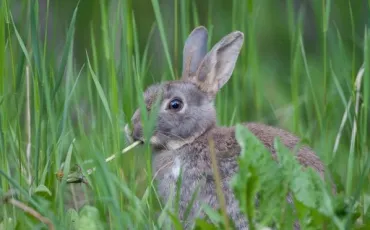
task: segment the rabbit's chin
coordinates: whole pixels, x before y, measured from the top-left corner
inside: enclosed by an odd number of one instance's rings
[[[150,143],[152,150],[154,150],[154,152],[160,152],[167,149],[166,145],[161,143],[161,142],[157,136],[152,136],[150,139],[149,143]]]

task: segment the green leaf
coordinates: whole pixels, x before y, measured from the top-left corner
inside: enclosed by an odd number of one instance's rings
[[[293,192],[297,199],[307,206],[313,208],[317,208],[318,197],[319,195],[316,190],[314,184],[311,182],[312,176],[310,173],[302,171],[302,167],[295,158],[288,148],[284,146],[280,140],[276,138],[274,141],[274,145],[276,150],[277,157],[280,167],[281,172],[282,172],[285,179],[288,183],[290,188]]]
[[[168,211],[167,212],[167,213],[172,221],[172,223],[173,223],[176,230],[182,230],[183,228],[179,219],[179,218],[172,213]]]
[[[16,229],[16,221],[15,221],[11,218],[10,217],[6,219],[1,222],[0,223],[0,230],[9,230]]]
[[[69,174],[70,170],[70,165],[72,156],[73,144],[75,140],[75,138],[70,145],[67,153],[66,159],[63,165],[63,175],[67,175]],[[67,176],[65,176],[63,179],[63,181],[66,181]]]
[[[95,207],[87,205],[81,209],[80,213],[79,217],[80,216],[79,220],[76,225],[78,230],[93,230],[104,229],[103,226],[102,222],[100,220],[99,214],[99,210]]]
[[[216,230],[220,228],[218,228],[214,225],[213,224],[208,222],[203,219],[197,219],[196,221],[196,225],[194,229],[197,230],[207,229],[208,230]]]
[[[364,196],[364,213],[367,214],[365,213],[370,213],[370,212],[368,212],[370,205],[370,195],[366,194]]]
[[[70,210],[69,208],[66,214],[66,223],[67,229],[74,230],[78,228],[79,222],[79,216],[78,212],[74,209],[71,208]]]
[[[52,195],[51,191],[44,185],[42,184],[40,185],[36,188],[35,188],[33,192],[36,193],[46,193],[50,196],[52,196]]]
[[[241,147],[241,152],[239,160],[239,172],[233,177],[232,182],[232,186],[234,190],[235,194],[239,200],[241,209],[247,216],[252,229],[256,229],[255,228],[252,223],[254,222],[255,214],[255,208],[254,206],[256,198],[257,193],[261,186],[260,174],[261,170],[259,167],[263,165],[264,157],[270,155],[267,150],[264,146],[248,129],[248,128],[239,124],[236,127],[236,138],[238,142]]]
[[[202,206],[202,211],[204,211],[204,212],[213,224],[217,226],[218,225],[222,222],[223,218],[221,214],[215,210],[213,209],[209,206],[205,204],[203,205]]]

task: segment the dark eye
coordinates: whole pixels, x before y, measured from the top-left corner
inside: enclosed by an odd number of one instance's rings
[[[183,106],[183,102],[179,99],[174,99],[170,101],[168,107],[169,110],[173,110],[177,111],[181,109]]]

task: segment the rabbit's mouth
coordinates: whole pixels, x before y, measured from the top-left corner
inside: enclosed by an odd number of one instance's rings
[[[141,126],[134,126],[134,129],[132,130],[130,129],[128,124],[126,124],[124,128],[125,135],[128,142],[129,143],[140,142],[140,144],[142,144],[146,143],[146,141],[142,134],[142,130]],[[160,139],[155,135],[154,135],[150,138],[149,142],[153,148],[153,149],[157,151],[165,149],[165,145],[161,143]]]
[[[125,135],[128,142],[131,143],[138,141],[141,143],[139,144],[144,144],[145,141],[143,137],[142,136],[141,134],[140,136],[141,131],[135,131],[137,130],[136,128],[133,132],[129,127],[127,123],[124,128]]]

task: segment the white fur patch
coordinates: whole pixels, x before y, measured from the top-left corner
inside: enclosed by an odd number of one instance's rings
[[[180,170],[181,164],[180,160],[177,156],[174,161],[174,163],[172,167],[172,175],[177,179],[180,173]]]
[[[185,140],[172,140],[167,143],[167,147],[171,150],[176,150],[178,149],[187,143]]]
[[[166,146],[168,150],[176,150],[182,147],[183,145],[188,144],[194,141],[195,138],[193,137],[191,137],[187,139],[177,140],[171,140],[167,142]],[[156,136],[152,136],[150,140],[150,143],[153,145],[159,145],[161,143],[158,137]]]
[[[160,143],[160,142],[157,136],[152,136],[150,140],[150,143],[155,145]]]
[[[167,144],[168,149],[171,150],[176,150],[180,148],[186,144],[192,143],[195,139],[197,136],[198,138],[198,134],[196,133],[195,135],[190,137],[186,139],[176,140],[170,140]]]

